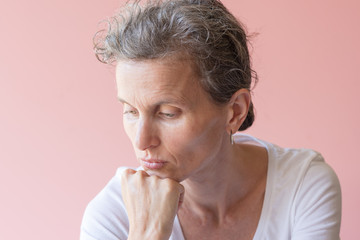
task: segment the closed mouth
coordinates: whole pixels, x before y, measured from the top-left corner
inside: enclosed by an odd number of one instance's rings
[[[163,167],[166,163],[166,161],[159,160],[155,159],[141,159],[141,162],[144,168],[151,169],[159,169]]]

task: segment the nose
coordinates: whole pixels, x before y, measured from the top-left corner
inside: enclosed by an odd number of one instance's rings
[[[135,145],[138,149],[143,151],[148,149],[151,148],[158,146],[160,142],[159,138],[157,135],[156,127],[154,123],[152,123],[150,119],[139,119],[137,126],[136,134],[135,139]]]

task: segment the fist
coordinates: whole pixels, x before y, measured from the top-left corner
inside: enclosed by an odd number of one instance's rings
[[[169,239],[172,229],[174,220],[179,206],[183,200],[184,192],[184,188],[180,183],[168,178],[162,179],[154,175],[152,176],[148,175],[145,171],[140,170],[136,171],[132,169],[126,169],[121,176],[121,188],[123,200],[126,208],[129,220],[129,239]]]

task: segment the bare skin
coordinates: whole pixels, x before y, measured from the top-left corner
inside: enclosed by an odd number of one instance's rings
[[[129,239],[169,239],[172,228],[172,223],[175,217],[178,208],[178,204],[182,199],[184,189],[182,185],[171,179],[161,179],[156,176],[151,177],[144,171],[136,171],[129,169],[122,175],[122,190],[124,202],[128,213],[130,229],[129,230]],[[157,194],[152,194],[153,189],[160,189],[163,191],[158,191]],[[158,210],[165,206],[167,209],[163,211]]]
[[[246,117],[250,100],[250,93],[245,89],[241,89],[234,94],[228,104],[219,106],[214,103],[198,83],[199,78],[188,61],[175,59],[153,60],[136,62],[130,61],[119,61],[117,67],[117,83],[119,100],[124,103],[124,128],[134,147],[137,158],[146,172],[127,171],[123,176],[122,185],[122,192],[130,223],[129,239],[168,239],[171,233],[174,218],[177,212],[186,239],[252,239],[260,217],[265,192],[267,165],[267,154],[264,148],[246,144],[231,144],[229,140],[230,132],[236,132]]]
[[[181,183],[185,186],[186,192],[186,197],[183,204],[178,213],[184,235],[186,240],[197,239],[235,239],[239,240],[244,239],[252,239],[255,233],[260,217],[265,193],[267,164],[267,153],[265,149],[260,147],[248,145],[237,145],[236,147],[244,149],[249,154],[253,153],[251,160],[244,163],[242,167],[239,166],[239,171],[246,169],[248,170],[240,175],[233,168],[226,169],[224,174],[209,174],[207,179],[197,180],[188,179]]]

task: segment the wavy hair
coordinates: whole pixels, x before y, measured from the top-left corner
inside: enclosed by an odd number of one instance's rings
[[[96,56],[102,63],[112,63],[121,59],[142,60],[165,58],[178,54],[187,54],[199,69],[201,86],[208,92],[215,103],[220,104],[227,103],[236,91],[243,88],[250,90],[253,82],[257,82],[256,72],[252,69],[248,47],[248,36],[244,27],[226,8],[219,0],[149,0],[145,2],[139,0],[129,2],[107,21],[107,28],[96,33],[94,37],[94,48]],[[254,111],[252,101],[246,118],[239,130],[244,130],[251,126],[254,120]]]

